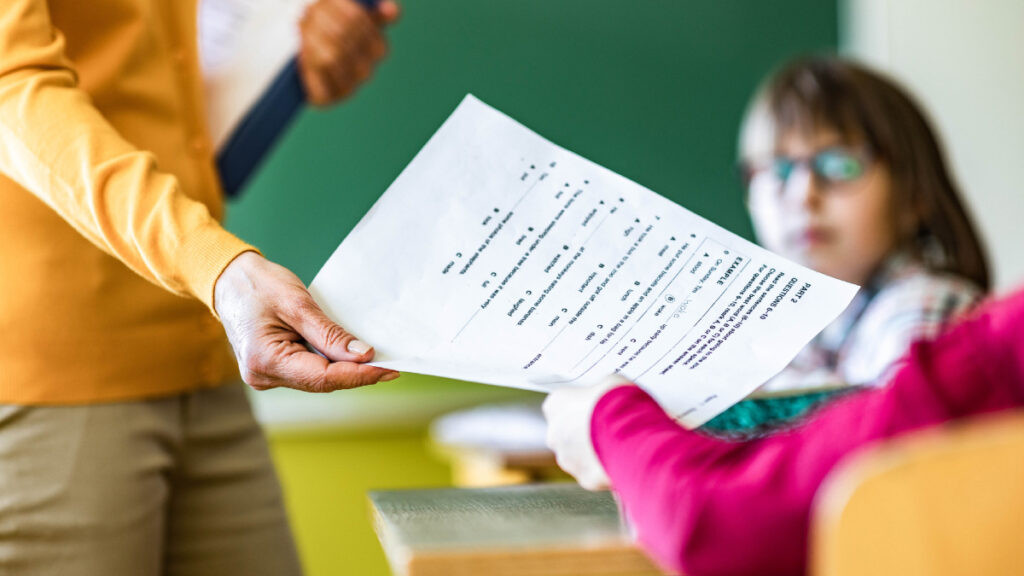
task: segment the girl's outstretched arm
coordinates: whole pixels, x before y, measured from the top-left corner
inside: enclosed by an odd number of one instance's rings
[[[709,574],[799,574],[805,570],[811,502],[827,473],[848,453],[866,444],[968,415],[1001,410],[1024,404],[1024,289],[1004,299],[986,304],[934,341],[915,344],[908,361],[888,387],[860,392],[830,404],[797,429],[749,442],[737,443],[712,438],[680,428],[645,392],[634,386],[614,388],[598,401],[593,414],[591,431],[594,448],[638,533],[639,540],[662,566],[693,576]]]

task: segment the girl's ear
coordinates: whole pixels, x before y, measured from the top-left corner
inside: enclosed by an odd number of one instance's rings
[[[914,201],[897,203],[899,212],[897,215],[898,237],[902,239],[913,240],[917,238],[920,234],[921,223],[924,221],[924,215],[925,207],[919,199]]]
[[[895,210],[894,220],[897,242],[904,246],[913,246],[922,234],[922,223],[926,222],[930,207],[927,198],[910,187],[910,179],[905,176],[890,173],[890,190],[893,195],[892,204]]]
[[[940,268],[944,266],[945,256],[942,246],[932,232],[923,224],[928,221],[928,210],[932,208],[928,204],[926,199],[918,197],[902,204],[904,207],[898,217],[899,232],[904,246],[921,259],[928,268]]]

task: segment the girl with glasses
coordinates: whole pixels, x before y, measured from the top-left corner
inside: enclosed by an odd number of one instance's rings
[[[664,567],[687,574],[799,574],[805,572],[811,501],[828,472],[847,454],[865,444],[970,415],[1009,409],[1024,403],[1024,290],[970,312],[935,340],[928,339],[990,288],[987,264],[931,129],[916,105],[893,83],[853,63],[829,57],[794,62],[773,76],[755,98],[741,132],[741,148],[750,209],[759,239],[769,248],[820,271],[863,286],[852,306],[767,387],[767,391],[798,390],[827,385],[860,385],[781,432],[734,442],[680,427],[641,388],[616,379],[591,388],[563,390],[550,394],[543,407],[549,423],[548,440],[560,463],[588,489],[611,486],[618,494],[643,546]]]
[[[936,137],[921,110],[905,92],[885,78],[850,62],[828,58],[795,61],[772,76],[752,101],[741,130],[740,149],[748,206],[759,241],[767,248],[818,271],[863,287],[847,311],[822,333],[784,371],[761,389],[761,396],[804,390],[860,385],[883,386],[914,340],[935,336],[950,319],[970,307],[990,286],[989,270],[981,244],[967,214]]]
[[[988,290],[990,281],[986,257],[948,169],[936,135],[912,98],[886,78],[853,63],[833,58],[816,58],[794,61],[770,77],[753,98],[740,131],[740,163],[747,203],[759,241],[771,250],[818,271],[863,287],[846,311],[807,346],[788,367],[749,398],[707,424],[708,429],[744,437],[765,433],[798,417],[821,402],[856,387],[885,385],[914,341],[935,336],[951,319],[968,309]]]

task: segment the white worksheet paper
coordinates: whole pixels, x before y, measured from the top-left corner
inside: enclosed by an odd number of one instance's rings
[[[299,20],[309,0],[200,0],[198,16],[199,44],[208,127],[212,141],[219,151],[249,110],[270,86],[277,75],[299,50]]]
[[[618,371],[652,394],[669,414],[688,427],[697,427],[737,402],[786,366],[796,353],[845,308],[858,288],[787,261],[694,214],[659,195],[550,142],[473,97],[468,95],[328,260],[311,285],[311,291],[328,315],[376,348],[375,365],[399,370],[542,391],[592,384]]]

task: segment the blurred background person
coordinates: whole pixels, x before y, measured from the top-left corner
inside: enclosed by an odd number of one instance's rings
[[[822,390],[884,385],[914,341],[936,335],[947,323],[979,300],[991,288],[990,272],[984,250],[947,163],[942,148],[923,111],[903,89],[881,75],[851,61],[829,57],[793,60],[767,79],[750,104],[741,129],[739,147],[748,206],[758,241],[770,250],[817,271],[862,286],[845,312],[807,345],[785,370],[761,387],[754,398],[787,398],[744,402],[710,425],[714,428],[749,428],[794,417],[829,395]]]
[[[743,124],[740,146],[750,209],[758,237],[766,247],[818,271],[864,286],[848,309],[762,390],[794,394],[824,387],[860,389],[809,418],[806,412],[822,395],[799,395],[768,403],[740,403],[705,427],[709,431],[753,428],[801,414],[807,419],[792,430],[746,442],[731,442],[681,428],[642,389],[614,379],[595,387],[555,391],[545,401],[549,443],[562,466],[588,488],[613,487],[619,494],[647,550],[667,568],[689,574],[802,573],[806,559],[807,526],[813,494],[827,473],[847,453],[862,444],[961,416],[1020,405],[1022,377],[1012,351],[1019,348],[1020,332],[1010,327],[1021,315],[1021,293],[989,308],[937,342],[908,355],[912,343],[933,338],[983,296],[990,284],[987,261],[946,166],[939,143],[918,106],[895,83],[860,65],[830,56],[795,60],[773,74],[755,96]],[[964,358],[988,347],[994,373]],[[1005,374],[1005,385],[994,374]]]

